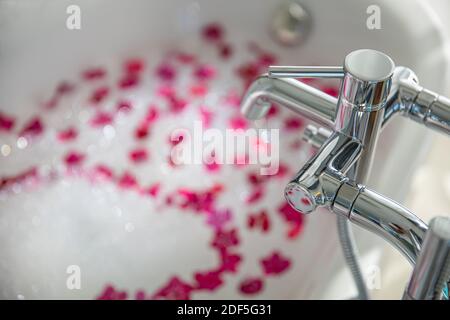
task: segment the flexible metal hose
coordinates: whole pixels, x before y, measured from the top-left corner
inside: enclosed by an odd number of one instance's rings
[[[345,260],[349,268],[355,283],[358,293],[358,299],[363,300],[368,300],[369,298],[367,287],[358,262],[358,254],[350,224],[346,217],[338,216],[337,219],[337,223],[338,233]]]

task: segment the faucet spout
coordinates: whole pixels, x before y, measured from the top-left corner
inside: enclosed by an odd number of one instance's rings
[[[265,74],[256,79],[248,89],[242,101],[241,111],[248,119],[255,120],[263,118],[267,113],[272,102],[277,103],[325,127],[333,128],[336,111],[337,99],[321,91],[294,79],[290,79],[272,78]]]

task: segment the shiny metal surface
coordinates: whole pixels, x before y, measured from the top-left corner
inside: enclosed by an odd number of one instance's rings
[[[395,67],[394,73],[392,79],[392,83],[391,90],[389,94],[385,108],[385,114],[383,122],[383,126],[387,124],[391,119],[394,115],[399,114],[410,108],[414,100],[417,95],[418,79],[415,73],[411,69],[404,67]]]
[[[446,98],[442,96],[438,96],[431,105],[424,121],[425,125],[428,127],[446,134],[450,134],[450,99]]]
[[[292,79],[284,79],[270,78],[265,74],[254,81],[246,93],[242,101],[241,108],[241,112],[248,118],[253,120],[261,118],[265,116],[270,107],[270,102],[275,102],[288,108],[298,114],[306,117],[325,127],[332,128],[335,116],[336,110],[337,99],[325,93],[299,81]]]
[[[405,293],[405,299],[422,300],[440,299],[442,294],[443,289],[450,277],[450,217],[436,217],[431,220],[428,231],[427,231],[421,251],[414,269],[407,289]]]
[[[339,97],[337,116],[335,122],[335,130],[359,141],[361,151],[357,160],[352,168],[345,173],[350,180],[365,183],[369,177],[375,153],[375,148],[384,115],[384,107],[391,85],[391,81],[394,71],[394,63],[388,56],[378,51],[365,49],[354,51],[347,55],[344,61],[344,76]],[[358,250],[353,235],[349,220],[344,216],[338,215],[337,222],[338,233],[344,257],[356,285],[359,299],[369,299],[369,293],[358,260]],[[348,189],[344,183],[338,193],[345,197],[336,197],[332,209],[337,213],[352,201],[356,195],[355,191]]]
[[[324,190],[323,178],[327,177],[328,186],[333,184],[329,181],[336,176],[336,186],[340,187],[349,178],[362,183],[367,180],[374,156],[374,151],[384,115],[384,105],[388,96],[395,65],[389,57],[380,52],[372,50],[358,50],[351,53],[345,58],[343,70],[343,79],[337,105],[337,112],[334,127],[335,132],[324,143],[314,158],[304,166],[297,175],[288,185],[285,191],[285,196],[290,205],[299,212],[310,213],[319,205],[325,205],[331,207],[332,198],[336,196],[337,189]],[[369,297],[362,273],[357,260],[357,249],[354,243],[352,232],[348,222],[345,217],[338,217],[337,225],[339,237],[345,259],[352,274],[358,291],[358,298],[365,299]],[[299,67],[288,69],[280,67],[273,74],[292,74],[298,76],[313,74],[319,77],[321,72],[328,77],[341,77],[341,68],[324,67],[324,69]]]
[[[332,205],[332,210],[336,213],[343,217],[348,218],[350,213],[350,209],[358,196],[360,192],[360,189],[355,187],[351,184],[348,183],[344,183],[337,192]]]
[[[372,83],[382,83],[383,81],[391,79],[393,73],[395,68],[395,64],[389,56],[379,51],[371,49],[361,49],[350,52],[345,58],[344,63],[344,69],[347,74],[351,74],[353,78],[363,82]]]
[[[400,251],[412,264],[416,264],[419,255],[437,255],[443,246],[432,245],[422,246],[428,226],[412,213],[399,204],[369,189],[364,186],[370,173],[378,137],[382,127],[397,114],[406,116],[431,128],[450,134],[450,101],[420,86],[414,72],[404,67],[395,67],[391,59],[383,53],[374,50],[365,49],[355,51],[346,56],[343,67],[270,67],[270,76],[265,75],[256,80],[249,89],[242,102],[242,111],[249,119],[257,119],[264,116],[270,105],[270,101],[277,102],[327,128],[306,127],[304,138],[320,150],[307,162],[286,187],[285,196],[289,204],[300,213],[310,213],[320,206],[326,206],[336,213],[340,222],[350,221],[382,237]],[[342,77],[341,90],[337,100],[307,85],[293,79],[281,79],[277,77]],[[355,252],[348,228],[342,228],[343,224],[339,223],[342,245],[360,293],[360,297],[367,297],[359,268],[355,260]],[[417,272],[415,283],[420,282],[427,290],[434,286],[422,272]],[[440,272],[441,283],[445,283],[442,277],[450,278],[450,274]],[[435,267],[432,272],[434,277],[438,272]],[[418,295],[407,293],[405,297]],[[446,230],[450,234],[450,225]]]
[[[333,132],[330,130],[322,127],[318,127],[311,125],[307,125],[303,132],[302,138],[311,145],[317,148],[320,148],[324,143],[331,135]]]
[[[342,78],[344,75],[344,70],[342,66],[270,66],[268,74],[272,78]]]
[[[323,145],[312,159],[306,163],[288,185],[285,194],[286,200],[290,203],[293,208],[302,213],[310,213],[315,210],[318,206],[331,206],[333,200],[337,191],[345,180],[344,174],[346,173],[359,157],[362,149],[359,142],[339,133],[334,133]],[[306,209],[301,202],[299,204],[298,199],[301,198],[299,193],[290,193],[293,189],[293,185],[298,185],[301,190],[312,200],[313,204]],[[335,176],[335,181],[329,177],[330,176]]]
[[[417,77],[407,68],[400,67],[401,69],[397,71],[398,77],[394,79],[393,89],[386,105],[386,114],[383,121],[383,125],[389,121],[392,116],[399,114],[406,116],[413,120],[441,133],[450,134],[450,99],[422,87],[418,84]]]
[[[413,264],[415,264],[421,245],[427,227],[425,223],[401,205],[379,194],[364,187],[360,187],[360,192],[353,203],[350,209],[348,218],[356,224],[380,236],[389,242],[395,247]]]

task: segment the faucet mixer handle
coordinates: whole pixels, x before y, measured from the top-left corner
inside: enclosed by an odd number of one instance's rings
[[[377,111],[384,108],[391,86],[395,65],[391,58],[385,54],[376,50],[366,49],[361,49],[352,52],[347,55],[344,60],[343,66],[273,66],[269,67],[269,77],[274,78],[335,78],[342,79],[341,89],[339,95],[339,102],[340,106],[337,106],[336,120],[354,119],[349,117],[351,113],[361,111],[368,112]],[[336,127],[340,129],[347,124],[342,123],[336,123]]]
[[[341,66],[270,66],[268,72],[269,78],[344,78],[344,68]]]

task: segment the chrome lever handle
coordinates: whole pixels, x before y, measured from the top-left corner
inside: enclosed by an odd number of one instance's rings
[[[344,78],[344,68],[341,66],[270,66],[268,72],[269,78]]]

